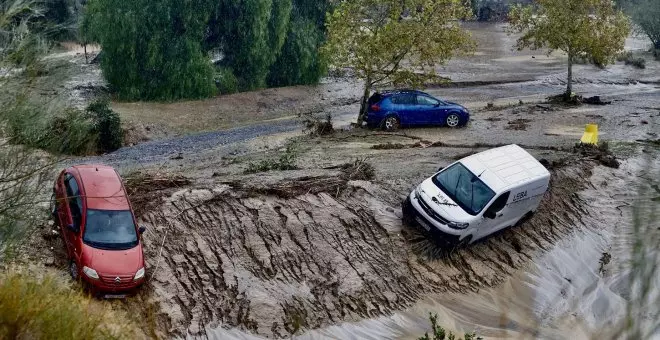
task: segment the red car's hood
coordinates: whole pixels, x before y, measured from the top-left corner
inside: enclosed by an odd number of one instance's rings
[[[141,243],[132,249],[124,250],[105,250],[93,248],[87,245],[83,244],[83,265],[96,270],[98,274],[102,276],[107,275],[133,276],[138,270],[144,266],[143,253]]]

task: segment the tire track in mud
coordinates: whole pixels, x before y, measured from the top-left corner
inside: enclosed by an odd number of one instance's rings
[[[582,161],[553,171],[551,186],[537,214],[520,227],[511,228],[469,248],[442,255],[437,248],[415,231],[401,224],[399,198],[403,195],[369,182],[345,182],[345,189],[339,193],[321,192],[282,197],[251,192],[248,184],[237,187],[219,183],[201,188],[193,186],[177,191],[157,191],[152,200],[157,208],[138,212],[140,222],[148,225],[145,249],[150,269],[155,267],[163,234],[168,232],[159,266],[148,286],[160,307],[159,316],[171,335],[199,334],[207,326],[239,327],[264,336],[287,337],[301,329],[317,328],[345,321],[353,321],[392,313],[410,306],[424,295],[441,292],[467,292],[497,285],[515,270],[527,264],[538,251],[547,249],[563,235],[583,222],[581,216],[588,213],[578,193],[583,187],[595,162]],[[327,177],[336,185],[337,177]]]

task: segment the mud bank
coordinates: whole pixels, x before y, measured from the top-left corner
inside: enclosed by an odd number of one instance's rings
[[[159,190],[151,194],[152,209],[137,211],[139,220],[148,227],[145,243],[149,269],[151,299],[158,304],[157,319],[168,335],[200,334],[206,328],[237,328],[256,335],[281,338],[337,323],[387,315],[411,306],[424,297],[434,293],[466,293],[500,284],[513,272],[528,264],[540,250],[546,250],[581,221],[588,212],[577,194],[583,187],[595,162],[583,160],[553,170],[551,189],[536,216],[520,227],[511,229],[467,249],[444,254],[414,230],[401,224],[400,200],[407,193],[393,191],[379,184],[363,181],[350,181],[333,172],[317,178],[313,188],[295,195],[265,194],[251,183],[289,188],[296,178],[269,184],[268,175],[246,179],[242,184],[214,182],[194,183],[185,188]]]

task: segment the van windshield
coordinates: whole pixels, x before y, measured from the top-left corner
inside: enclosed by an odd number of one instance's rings
[[[88,245],[95,248],[114,250],[124,250],[133,248],[138,245],[138,237],[132,213],[128,210],[122,211],[98,210],[88,209],[85,223],[85,227],[83,237],[83,242]]]
[[[449,197],[469,214],[474,216],[480,213],[486,205],[495,196],[495,192],[491,189],[478,177],[460,163],[456,163],[433,177],[433,182]]]

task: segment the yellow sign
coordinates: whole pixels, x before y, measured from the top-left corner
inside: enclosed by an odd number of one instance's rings
[[[598,125],[594,124],[587,124],[585,130],[585,131],[581,139],[581,143],[588,144],[592,144],[597,145],[598,143]]]

